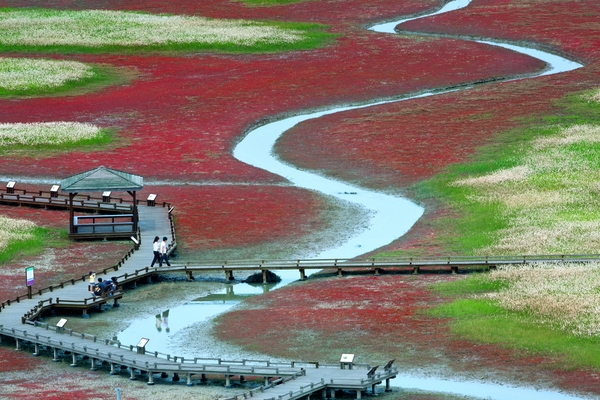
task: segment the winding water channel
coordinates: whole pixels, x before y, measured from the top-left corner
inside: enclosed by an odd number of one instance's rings
[[[367,104],[343,106],[301,114],[263,125],[249,132],[234,150],[234,156],[241,161],[284,177],[295,186],[359,205],[370,217],[368,227],[337,246],[317,254],[314,258],[351,258],[372,251],[397,239],[407,232],[423,213],[423,208],[406,199],[392,195],[369,190],[325,177],[312,172],[303,171],[281,161],[273,153],[273,145],[283,133],[300,122],[330,114],[440,94],[455,90],[468,90],[469,86],[443,91],[433,91],[403,98],[375,100]],[[256,295],[284,285],[298,278],[296,273],[278,272],[283,281],[277,285],[253,286],[243,284],[229,285],[221,291],[135,322],[127,329],[116,336],[122,343],[135,343],[142,331],[151,340],[152,350],[188,357],[197,357],[199,354],[181,354],[181,347],[174,345],[171,340],[179,332],[194,324],[210,321],[215,315],[222,313],[239,303],[245,296]],[[562,393],[508,385],[477,382],[455,381],[432,377],[427,378],[404,375],[393,380],[392,385],[401,387],[443,392],[499,400],[511,400],[515,398],[562,400],[581,398]],[[547,63],[548,68],[538,73],[532,74],[527,78],[569,71],[578,68],[582,65],[558,56],[532,48],[490,41],[476,40],[482,43],[503,47],[535,57]],[[455,0],[448,3],[442,8],[430,14],[389,22],[371,27],[372,32],[395,34],[395,27],[406,21],[451,11],[468,6],[471,0]],[[203,354],[203,358],[216,356]]]

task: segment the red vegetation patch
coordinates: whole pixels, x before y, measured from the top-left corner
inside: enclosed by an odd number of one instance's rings
[[[158,188],[158,193],[163,193],[175,207],[176,230],[182,250],[197,251],[204,249],[218,249],[256,245],[277,240],[286,240],[305,235],[318,228],[320,223],[320,214],[323,210],[323,199],[310,192],[296,188],[272,186],[261,187],[245,186],[227,186],[202,186],[164,187]]]
[[[527,41],[548,46],[562,53],[571,54],[589,63],[596,62],[600,55],[600,37],[597,33],[600,29],[597,17],[600,13],[600,3],[593,0],[565,0],[561,1],[527,0],[512,1],[500,0],[476,0],[468,7],[458,12],[439,15],[424,19],[406,22],[401,28],[412,31],[443,33],[503,39],[514,41]]]
[[[425,288],[443,278],[433,275],[424,275],[417,278],[407,275],[391,275],[384,277],[368,276],[324,279],[295,285],[274,291],[248,301],[249,309],[235,310],[222,316],[217,330],[220,338],[245,345],[258,346],[260,351],[277,355],[312,360],[324,351],[322,347],[307,349],[314,345],[307,342],[300,352],[288,346],[296,332],[312,331],[320,337],[336,338],[338,350],[346,349],[348,335],[368,336],[377,339],[369,345],[362,340],[351,345],[356,346],[366,346],[370,352],[383,359],[389,355],[394,355],[400,344],[396,339],[399,328],[407,335],[416,334],[422,330],[420,325],[423,318],[418,314],[419,310],[436,303],[440,300]],[[242,331],[238,326],[246,326]]]
[[[35,369],[42,363],[46,362],[46,360],[31,357],[27,357],[24,353],[4,346],[0,346],[0,372],[5,371],[26,371]]]

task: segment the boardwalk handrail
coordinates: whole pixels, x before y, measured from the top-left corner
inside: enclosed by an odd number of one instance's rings
[[[32,333],[26,329],[6,328],[0,324],[0,333],[7,334],[17,339],[31,342],[38,345],[45,345],[59,348],[84,355],[88,355],[96,359],[111,362],[111,361],[126,364],[131,367],[142,368],[151,372],[172,371],[187,373],[203,373],[208,372],[212,373],[245,374],[256,373],[265,376],[283,376],[290,377],[301,376],[304,372],[293,368],[288,364],[289,369],[278,366],[272,367],[262,366],[258,367],[252,366],[244,366],[220,363],[211,364],[186,362],[181,357],[179,362],[174,359],[161,362],[151,362],[139,360],[133,346],[119,346],[118,349],[128,351],[132,354],[132,358],[122,355],[115,355],[110,351],[102,350],[93,343],[99,343],[96,336],[80,333],[65,328],[64,339],[56,339],[38,332]],[[74,341],[70,341],[68,337],[75,337],[89,341],[89,344],[79,344]],[[56,331],[56,327],[31,323],[30,325]],[[113,345],[109,341],[105,341],[103,345]]]
[[[348,268],[364,268],[404,266],[444,266],[448,265],[469,266],[501,265],[506,264],[525,264],[545,262],[589,262],[600,261],[600,254],[551,254],[547,255],[466,256],[452,256],[427,258],[405,257],[379,257],[363,259],[355,258],[345,259],[341,258],[333,259],[301,259],[243,260],[201,260],[187,261],[183,267],[190,268],[202,268],[211,267],[217,269],[300,269],[335,268],[339,267]]]
[[[275,362],[268,360],[250,360],[246,359],[238,360],[225,360],[221,358],[203,358],[205,357],[186,358],[179,356],[174,356],[158,352],[146,351],[146,355],[154,356],[156,358],[165,358],[163,363],[156,362],[151,364],[158,366],[172,366],[177,363],[184,372],[187,366],[198,372],[198,368],[205,369],[210,367],[213,370],[221,368],[228,372],[235,368],[235,372],[242,372],[246,373],[258,370],[267,371],[271,371],[275,374],[285,373],[286,369],[290,370],[297,368],[297,364],[302,364],[303,362],[294,361],[286,362]],[[33,337],[52,340],[50,337],[41,335],[39,333],[33,334],[28,333],[27,329],[5,328],[0,324],[0,332],[5,332],[9,331],[14,334],[21,333],[18,335],[24,339],[30,339]],[[65,337],[76,337],[92,342],[98,342],[98,336],[89,334],[77,332],[71,329],[64,328],[64,333]],[[137,347],[133,345],[124,345],[118,341],[104,339],[103,344],[114,346],[118,349],[126,350],[135,353]],[[26,324],[35,327],[58,332],[57,327],[47,323],[36,321],[27,321]],[[288,372],[292,375],[301,375],[301,372]],[[62,343],[72,343],[65,340],[61,340]],[[261,364],[259,365],[246,365],[249,363]],[[161,355],[165,357],[157,357]]]

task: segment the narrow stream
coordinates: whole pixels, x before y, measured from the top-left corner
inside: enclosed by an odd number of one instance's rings
[[[279,160],[272,152],[276,140],[286,131],[300,122],[330,114],[439,94],[455,90],[467,90],[468,86],[444,91],[433,91],[399,99],[375,100],[371,103],[351,106],[342,106],[290,117],[261,126],[251,131],[234,149],[233,155],[241,161],[284,177],[294,185],[345,201],[359,204],[371,218],[368,228],[335,247],[324,251],[313,258],[352,258],[379,248],[402,236],[423,214],[423,208],[404,198],[369,190],[325,177],[312,172],[299,170]],[[134,321],[129,328],[117,334],[118,340],[125,344],[136,344],[142,331],[150,341],[149,350],[187,357],[211,357],[214,355],[200,355],[190,348],[190,354],[182,354],[180,348],[172,344],[170,338],[178,332],[194,324],[208,321],[239,303],[244,297],[261,294],[285,285],[297,279],[297,272],[277,271],[283,281],[275,285],[224,284],[224,289],[180,306],[163,310],[158,314]],[[512,400],[516,398],[555,400],[581,399],[563,393],[506,385],[464,381],[455,381],[437,378],[400,375],[391,382],[393,386],[456,394],[498,400]],[[541,59],[548,64],[548,68],[532,77],[564,72],[578,68],[582,65],[547,52],[506,43],[478,40],[482,43],[503,47]],[[467,6],[471,0],[455,0],[448,3],[441,9],[431,14],[389,22],[371,27],[374,32],[395,34],[394,28],[403,22],[459,9]]]

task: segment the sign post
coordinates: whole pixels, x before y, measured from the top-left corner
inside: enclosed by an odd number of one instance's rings
[[[34,267],[26,267],[26,283],[28,291],[28,299],[32,299],[32,286],[34,283]]]

